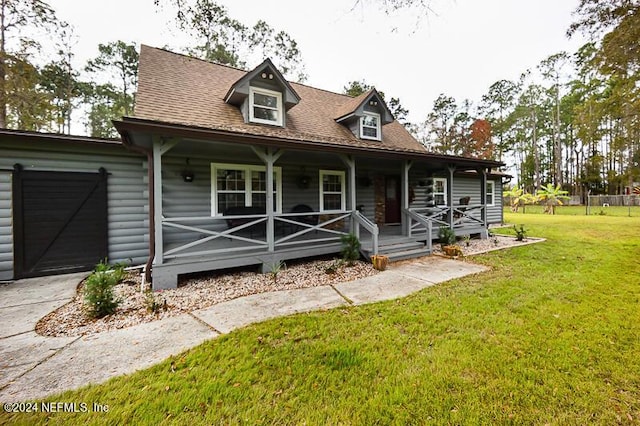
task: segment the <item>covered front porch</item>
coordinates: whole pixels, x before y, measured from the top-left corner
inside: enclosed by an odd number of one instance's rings
[[[474,178],[464,178],[465,185],[457,186],[457,171],[469,171],[469,159],[429,159],[397,155],[387,158],[359,153],[321,151],[183,138],[157,138],[150,141],[153,154],[151,159],[154,238],[153,288],[159,289],[176,287],[178,275],[248,265],[261,265],[265,271],[282,261],[341,252],[341,236],[353,234],[359,238],[363,255],[387,254],[393,260],[430,254],[440,226],[450,227],[459,235],[487,235],[487,167],[474,168]],[[440,179],[439,188],[434,188],[434,179]]]

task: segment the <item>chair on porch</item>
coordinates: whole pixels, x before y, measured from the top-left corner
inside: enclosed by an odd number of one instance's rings
[[[262,207],[240,206],[236,206],[234,207],[229,207],[224,211],[223,216],[233,216],[256,215],[261,215],[265,214],[265,209]],[[254,238],[254,234],[261,236],[266,234],[266,226],[264,222],[258,223],[237,232],[249,234],[250,238]],[[226,220],[228,230],[254,221],[257,219],[245,218],[234,218]]]
[[[290,218],[293,220],[304,224],[313,225],[317,225],[318,221],[318,215],[303,215],[297,216]],[[291,213],[312,213],[313,209],[309,206],[305,204],[298,204],[291,209]],[[291,232],[294,233],[299,231],[306,227],[291,224]],[[319,231],[315,230],[316,234]]]
[[[468,206],[470,202],[471,197],[469,196],[464,196],[466,197],[461,197],[459,200],[459,205],[462,206]],[[466,207],[458,207],[458,211],[454,212],[454,219],[459,219],[463,217],[463,213],[466,209]]]

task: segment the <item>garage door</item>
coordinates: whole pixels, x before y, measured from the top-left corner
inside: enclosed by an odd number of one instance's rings
[[[26,171],[16,166],[13,177],[14,245],[14,273],[16,278],[20,278],[88,270],[107,256],[107,173],[102,169],[97,173]]]

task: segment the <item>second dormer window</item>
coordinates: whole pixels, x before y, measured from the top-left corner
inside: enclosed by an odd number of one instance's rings
[[[365,113],[360,120],[360,130],[361,138],[366,139],[381,140],[380,123],[380,115],[373,113]]]
[[[257,123],[281,126],[283,122],[282,93],[264,89],[251,87],[250,91],[250,121]]]

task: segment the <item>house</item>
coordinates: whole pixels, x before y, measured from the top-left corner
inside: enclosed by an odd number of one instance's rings
[[[145,157],[143,168],[148,169],[148,199],[150,255],[153,260],[153,287],[158,289],[175,287],[180,274],[253,264],[271,265],[284,260],[340,252],[342,235],[351,233],[359,237],[364,255],[385,253],[396,259],[429,254],[440,225],[454,229],[457,235],[476,234],[486,237],[488,224],[502,222],[501,177],[491,172],[500,162],[431,154],[396,121],[375,88],[355,98],[287,81],[269,59],[247,72],[147,46],[141,46],[135,116],[113,122],[128,149]]]
[[[145,157],[125,149],[120,140],[105,139],[2,129],[0,133],[0,281],[59,273],[90,270],[101,260],[107,258],[111,261],[139,265],[148,261],[148,211]]]

